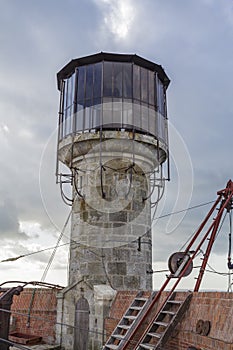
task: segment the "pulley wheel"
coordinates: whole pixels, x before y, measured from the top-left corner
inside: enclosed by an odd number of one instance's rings
[[[202,334],[203,332],[204,321],[200,319],[200,321],[199,319],[196,325],[196,333],[198,334]]]
[[[202,329],[202,335],[208,336],[206,335],[208,335],[210,331],[211,325],[210,321],[204,321],[204,323]]]
[[[176,274],[175,273],[178,269],[181,264],[182,264],[183,260],[186,255],[184,252],[177,252],[173,254],[169,257],[168,264],[169,269],[172,274]],[[187,276],[192,272],[193,266],[193,262],[191,262],[184,275],[183,276],[183,277]]]

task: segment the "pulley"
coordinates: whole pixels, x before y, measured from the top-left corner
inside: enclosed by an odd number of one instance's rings
[[[202,335],[207,336],[210,332],[211,328],[211,324],[209,320],[204,321],[204,320],[201,319],[197,321],[196,328],[196,333]]]
[[[168,261],[168,266],[171,273],[175,275],[177,273],[178,275],[174,277],[179,277],[180,273],[182,272],[190,258],[189,254],[182,252],[176,252],[171,255]],[[191,262],[185,272],[183,276],[183,277],[187,276],[192,272],[193,266],[193,262]],[[182,270],[178,271],[180,267],[180,269]],[[180,266],[183,264],[183,267]]]

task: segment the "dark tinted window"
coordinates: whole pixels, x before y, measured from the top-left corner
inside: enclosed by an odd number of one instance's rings
[[[86,91],[85,98],[89,100],[93,98],[93,65],[90,65],[86,67]]]
[[[122,97],[122,93],[123,75],[122,63],[119,63],[117,62],[113,64],[113,96],[116,97]]]
[[[138,100],[140,100],[140,67],[136,65],[134,65],[133,68],[133,97]]]
[[[165,114],[164,97],[164,88],[162,83],[158,77],[157,80],[157,95],[158,111],[164,116]]]
[[[154,87],[155,83],[155,76],[154,72],[150,71],[148,71],[148,88],[149,100],[149,104],[151,105],[155,105],[155,100],[154,96],[155,97],[154,93],[155,91]]]
[[[104,73],[103,90],[103,96],[109,97],[112,96],[112,62],[104,62]]]
[[[93,92],[93,96],[94,98],[101,97],[102,78],[102,63],[98,63],[94,65],[94,81]]]
[[[123,96],[128,99],[132,98],[132,64],[125,63],[123,66]]]
[[[83,101],[84,99],[85,80],[85,67],[80,67],[78,70],[78,83],[77,100],[79,101]]]
[[[143,102],[148,103],[148,70],[144,68],[141,67],[141,98]]]
[[[64,80],[64,94],[63,99],[61,94],[61,111],[63,111],[63,124],[61,134],[64,137],[73,131],[84,132],[102,127],[104,129],[125,128],[152,134],[153,136],[159,136],[162,140],[165,136],[165,121],[163,117],[165,116],[165,91],[162,81],[158,78],[158,74],[135,64],[126,62],[107,62],[105,61],[85,66],[77,67],[75,73],[70,77]]]

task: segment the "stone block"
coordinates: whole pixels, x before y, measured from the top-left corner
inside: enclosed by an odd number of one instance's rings
[[[109,262],[107,265],[107,269],[110,274],[113,275],[126,275],[127,271],[127,269],[126,262]]]
[[[123,287],[123,276],[115,275],[113,276],[112,277],[112,284],[114,288],[118,289],[122,289]]]
[[[127,212],[125,211],[118,211],[120,212],[110,213],[109,216],[109,220],[113,222],[127,222]]]
[[[90,273],[94,275],[98,275],[99,273],[99,275],[103,274],[103,266],[101,262],[89,262],[88,265],[88,269]]]
[[[94,297],[96,301],[100,301],[98,300],[105,301],[110,301],[115,297],[116,293],[117,292],[108,285],[95,285],[94,288]]]
[[[136,290],[140,288],[140,276],[132,276],[128,275],[124,277],[124,284],[127,289]]]
[[[115,259],[113,260],[122,261],[129,261],[130,257],[130,249],[125,249],[121,248],[117,249],[117,248],[113,250],[113,255],[111,256]]]

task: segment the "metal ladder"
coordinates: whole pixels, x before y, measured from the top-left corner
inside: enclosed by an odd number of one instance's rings
[[[143,291],[140,291],[136,296],[118,324],[104,346],[103,350],[113,349],[111,350],[119,350],[122,346],[130,334],[131,331],[138,321],[140,316],[150,303],[152,298],[154,297],[155,293],[152,293],[151,297],[145,297]]]
[[[182,318],[185,312],[188,308],[192,297],[192,292],[183,300],[174,300],[175,294],[174,292],[165,302],[162,307],[158,314],[152,319],[149,326],[147,330],[136,349],[139,350],[156,350],[162,350],[164,346],[169,339],[171,335],[178,323]]]

